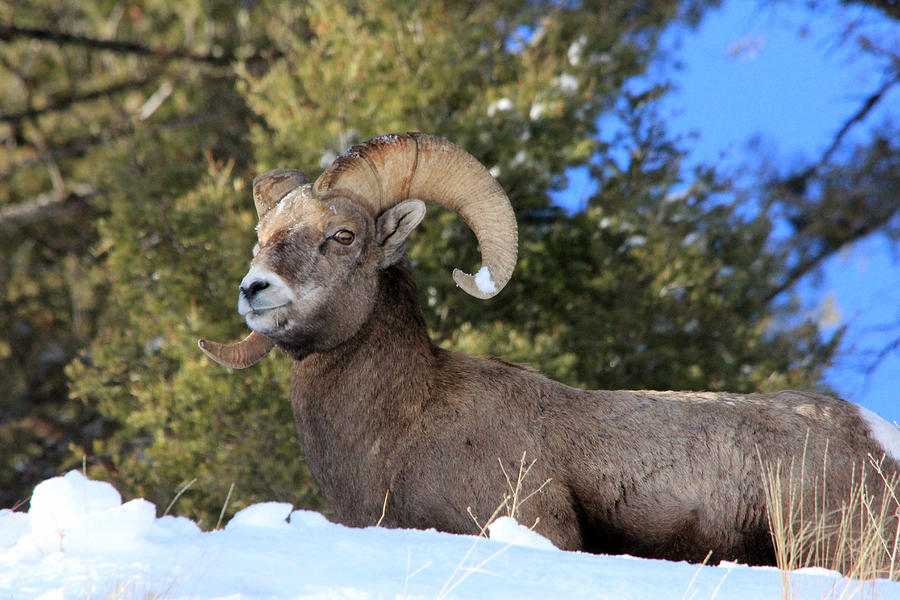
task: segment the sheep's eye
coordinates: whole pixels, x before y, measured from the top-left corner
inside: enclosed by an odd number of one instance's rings
[[[353,232],[346,230],[340,230],[331,237],[341,245],[349,246],[355,240],[355,236]]]

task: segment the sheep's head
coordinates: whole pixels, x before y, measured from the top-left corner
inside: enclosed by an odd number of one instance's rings
[[[374,302],[378,271],[389,267],[404,257],[406,240],[425,215],[424,200],[454,210],[474,230],[482,255],[482,268],[475,277],[455,269],[452,275],[458,286],[477,298],[492,298],[506,285],[516,262],[517,231],[514,213],[502,188],[475,158],[445,139],[415,132],[377,137],[344,152],[313,184],[299,170],[279,169],[259,175],[253,182],[253,197],[259,217],[258,239],[250,269],[240,285],[239,310],[253,332],[242,341],[228,346],[201,339],[200,348],[215,361],[233,368],[245,368],[257,362],[277,343],[299,355],[330,349],[352,335],[370,314]]]

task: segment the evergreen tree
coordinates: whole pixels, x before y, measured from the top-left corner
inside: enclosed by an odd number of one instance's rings
[[[654,34],[673,16],[674,3],[638,17],[560,10],[523,3],[448,6],[438,2],[387,7],[377,2],[350,3],[314,2],[304,6],[274,5],[263,25],[276,59],[264,69],[238,63],[238,89],[256,117],[250,129],[255,172],[282,165],[299,166],[314,176],[348,145],[385,131],[421,130],[449,136],[495,167],[519,212],[534,212],[538,224],[566,219],[563,213],[551,208],[548,187],[562,184],[565,167],[584,163],[592,154],[596,117],[627,78],[642,71],[653,50]],[[98,440],[87,453],[105,458],[93,471],[164,505],[187,480],[198,479],[176,508],[211,525],[232,482],[231,508],[262,499],[284,499],[300,505],[315,504],[287,412],[284,359],[267,359],[261,368],[235,374],[213,367],[196,350],[192,341],[201,334],[236,338],[243,328],[233,309],[234,288],[249,258],[253,234],[248,171],[224,170],[200,175],[188,156],[178,161],[195,185],[161,185],[154,170],[179,144],[167,134],[148,136],[111,185],[110,217],[100,227],[100,237],[111,250],[103,268],[113,283],[105,313],[122,321],[105,328],[90,347],[90,362],[80,361],[70,368],[74,396],[99,405],[101,412],[121,427],[109,440]],[[471,263],[477,253],[467,231],[448,214],[438,214],[419,234],[412,253],[448,315],[460,310],[475,318],[484,307],[460,303],[447,272],[455,260]],[[631,43],[618,40],[624,29],[636,32]],[[246,435],[254,427],[274,427],[262,435]],[[202,216],[201,199],[209,203],[208,221]],[[176,219],[172,207],[184,207],[184,218]],[[248,477],[247,468],[257,468],[261,477]]]
[[[215,18],[207,20],[196,3],[36,2],[0,4],[0,132],[5,144],[0,170],[0,365],[5,392],[0,399],[0,507],[25,501],[35,484],[65,467],[81,463],[82,450],[90,447],[93,439],[108,437],[117,425],[90,399],[69,396],[64,367],[102,331],[115,326],[117,315],[105,309],[112,281],[108,267],[112,242],[98,235],[97,224],[109,218],[117,187],[133,197],[140,179],[129,183],[127,166],[149,140],[171,143],[146,170],[145,179],[175,196],[192,188],[212,156],[228,157],[245,166],[249,159],[246,132],[249,113],[234,87],[233,60],[252,61],[266,40],[254,35],[251,14],[229,2],[205,3]],[[157,206],[158,198],[142,196],[149,209]],[[128,230],[132,236],[154,236],[152,231]]]
[[[449,137],[487,164],[510,196],[520,224],[520,260],[508,288],[488,303],[458,292],[449,275],[451,268],[478,269],[475,238],[453,214],[433,207],[411,239],[410,251],[429,328],[443,346],[527,363],[572,385],[607,388],[722,389],[743,392],[790,387],[816,390],[835,345],[791,305],[771,301],[792,267],[793,256],[772,245],[770,214],[746,215],[711,169],[682,174],[681,153],[653,112],[665,88],[632,84],[655,55],[658,34],[682,14],[697,18],[705,2],[406,2],[387,4],[372,0],[249,3],[141,1],[126,6],[112,0],[91,5],[42,3],[5,13],[2,83],[20,82],[2,119],[12,152],[0,206],[1,273],[10,283],[2,292],[0,367],[15,374],[0,434],[2,446],[24,449],[0,461],[0,485],[14,502],[28,486],[19,465],[39,471],[85,463],[91,474],[113,481],[126,496],[141,495],[172,510],[214,527],[227,500],[229,512],[259,500],[285,500],[299,506],[324,508],[302,460],[287,401],[288,362],[275,352],[248,371],[231,372],[209,362],[196,347],[196,338],[235,339],[247,331],[234,309],[237,286],[249,262],[256,221],[248,185],[255,173],[280,166],[299,167],[313,178],[350,144],[390,131],[420,130]],[[569,212],[554,205],[551,194],[565,187],[568,168],[587,169],[598,186],[582,210]],[[55,219],[23,219],[21,209],[49,188]],[[69,428],[53,442],[29,423],[62,421]],[[46,377],[36,368],[53,343],[63,347]],[[40,37],[48,22],[71,34]],[[619,126],[608,131],[597,126],[615,119]],[[49,444],[55,455],[40,460]]]

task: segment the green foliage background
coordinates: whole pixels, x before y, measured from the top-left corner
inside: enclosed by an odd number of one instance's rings
[[[666,88],[634,83],[657,53],[658,35],[671,22],[695,20],[711,2],[380,2],[373,0],[239,3],[209,0],[63,3],[35,0],[25,5],[3,5],[1,17],[21,29],[0,47],[6,145],[0,209],[48,193],[61,213],[4,227],[0,236],[0,363],[8,391],[0,399],[0,506],[23,500],[34,483],[59,470],[84,464],[91,475],[113,481],[125,496],[144,496],[164,509],[185,488],[172,510],[213,526],[229,493],[229,512],[264,499],[327,510],[302,460],[287,400],[289,363],[275,353],[248,371],[232,372],[211,363],[195,348],[198,336],[234,341],[247,332],[234,310],[236,287],[249,262],[255,222],[248,184],[255,173],[279,166],[299,167],[314,177],[348,145],[390,131],[420,130],[448,137],[469,150],[494,172],[514,203],[520,225],[520,261],[509,287],[493,301],[483,303],[458,292],[448,274],[453,267],[478,268],[475,239],[451,213],[433,208],[409,247],[429,327],[443,346],[527,363],[564,382],[585,387],[732,390],[817,389],[840,336],[826,337],[789,301],[776,301],[798,250],[772,240],[772,213],[746,210],[711,168],[682,174],[680,150],[654,112]],[[571,215],[550,201],[572,167],[588,169],[599,188]],[[49,41],[24,32],[50,23],[79,39]],[[88,41],[129,40],[141,48],[120,49]],[[601,116],[619,123],[613,132],[597,128]]]

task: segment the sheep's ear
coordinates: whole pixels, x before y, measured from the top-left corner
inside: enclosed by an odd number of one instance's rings
[[[395,263],[403,257],[407,240],[410,233],[422,220],[426,211],[425,204],[419,200],[406,200],[381,213],[376,222],[375,242],[382,250],[380,267],[385,268]]]

